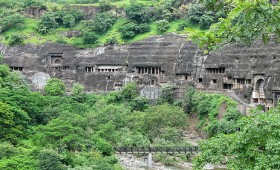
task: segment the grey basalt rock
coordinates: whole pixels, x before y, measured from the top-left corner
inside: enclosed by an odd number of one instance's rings
[[[269,107],[275,106],[280,98],[280,46],[273,41],[268,44],[264,44],[258,41],[250,46],[233,45],[225,47],[223,50],[217,51],[207,55],[203,55],[196,45],[191,42],[186,40],[186,37],[173,34],[161,36],[155,36],[127,45],[113,45],[100,47],[92,49],[78,49],[69,45],[49,43],[41,45],[34,45],[28,44],[11,47],[6,45],[0,44],[0,51],[4,56],[4,62],[8,64],[13,70],[19,70],[34,82],[34,75],[39,75],[39,79],[45,77],[40,77],[42,72],[48,75],[62,79],[67,84],[68,90],[76,82],[83,84],[88,92],[103,92],[115,90],[120,90],[123,86],[132,81],[136,82],[139,86],[140,90],[144,88],[143,92],[147,91],[145,87],[160,87],[161,85],[170,81],[176,84],[174,91],[175,97],[182,97],[185,91],[186,85],[191,85],[202,91],[215,92],[223,93],[232,96],[232,90],[235,94],[235,99],[244,105],[244,103],[263,104]],[[147,90],[152,93],[152,98],[158,97],[159,91],[155,88],[157,90]]]

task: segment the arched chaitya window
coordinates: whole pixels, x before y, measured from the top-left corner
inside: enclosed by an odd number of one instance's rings
[[[61,60],[59,59],[55,59],[54,62],[54,64],[61,64]]]

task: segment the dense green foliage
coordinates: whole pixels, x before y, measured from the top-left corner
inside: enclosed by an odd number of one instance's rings
[[[227,97],[219,94],[207,94],[195,91],[192,87],[187,87],[186,97],[180,101],[173,101],[172,96],[173,83],[168,83],[162,90],[162,94],[156,105],[149,105],[146,99],[138,96],[137,87],[135,83],[128,84],[121,92],[112,92],[105,94],[87,94],[83,92],[83,86],[79,84],[74,84],[71,95],[65,95],[65,86],[59,79],[50,79],[44,89],[44,95],[37,92],[33,92],[28,89],[25,82],[18,72],[11,72],[7,66],[0,64],[0,126],[1,130],[0,137],[0,169],[16,170],[21,169],[104,169],[121,169],[115,156],[112,146],[174,145],[189,145],[184,141],[182,133],[188,124],[188,115],[197,117],[199,121],[197,127],[210,138],[200,144],[202,153],[195,158],[195,166],[199,169],[208,162],[215,163],[226,163],[230,168],[237,169],[279,169],[279,126],[279,107],[265,113],[257,110],[247,117],[240,114],[236,109],[236,103]],[[156,155],[155,160],[174,165],[174,161],[190,160],[188,156],[177,155],[169,156]]]
[[[60,25],[63,25],[67,27],[72,27],[76,25],[79,21],[83,19],[85,14],[82,11],[78,10],[70,10],[66,11],[62,11],[50,12],[43,15],[40,19],[38,29],[37,27],[38,32],[42,33],[46,33],[52,28],[56,28]]]
[[[242,43],[247,45],[252,43],[255,40],[261,38],[264,42],[268,42],[270,38],[271,34],[279,35],[279,24],[280,18],[279,13],[280,7],[279,3],[273,4],[268,0],[260,0],[254,1],[250,0],[224,1],[219,0],[209,1],[203,1],[208,8],[211,8],[225,13],[225,17],[220,19],[218,23],[214,24],[210,27],[210,30],[203,34],[198,32],[192,34],[192,38],[202,47],[208,52],[210,50],[214,50],[222,47],[227,44],[232,43]]]
[[[47,95],[51,95],[56,96],[63,95],[65,92],[65,86],[63,82],[59,79],[53,78],[54,79],[49,79],[45,87],[44,88],[44,94]]]
[[[24,22],[24,17],[22,15],[15,13],[16,14],[11,14],[7,11],[3,11],[3,12],[0,16],[1,16],[0,19],[1,17],[0,24],[0,33],[4,32],[11,28],[16,28],[18,29],[22,27]],[[6,12],[8,13],[5,13]]]
[[[166,32],[170,26],[167,20],[160,20],[156,22],[157,26],[157,30],[160,32]]]
[[[188,6],[183,4],[183,0],[162,0],[158,1],[150,0],[138,0],[134,1],[122,0],[54,0],[41,1],[43,0],[6,1],[0,0],[0,33],[0,41],[12,45],[23,43],[27,43],[40,44],[49,41],[74,45],[82,48],[89,47],[95,47],[100,45],[104,45],[120,43],[126,43],[145,38],[151,35],[177,31],[179,33],[187,32],[183,29],[187,27],[197,27],[190,24],[186,24],[184,28],[179,26],[180,23],[187,23],[186,12],[188,11]],[[13,41],[9,38],[17,32],[23,37],[23,41]],[[92,7],[97,13],[92,13],[87,10]],[[72,30],[75,34],[71,34]],[[158,20],[157,24],[154,23]],[[37,16],[32,16],[34,14]]]
[[[129,84],[120,92],[113,92],[106,94],[87,94],[83,92],[83,86],[79,84],[74,84],[71,95],[65,95],[65,86],[61,80],[57,79],[50,79],[47,83],[42,94],[30,91],[27,87],[19,72],[11,72],[9,68],[4,65],[0,65],[0,78],[1,82],[0,95],[0,126],[1,130],[0,137],[0,169],[14,170],[25,169],[43,169],[47,170],[60,169],[84,169],[89,168],[93,169],[116,170],[121,169],[115,156],[112,146],[116,145],[123,146],[166,145],[177,145],[188,144],[183,141],[182,130],[187,124],[187,117],[182,108],[167,103],[163,103],[153,106],[149,105],[146,99],[138,96],[137,85],[134,83]]]
[[[202,154],[197,158],[195,163],[197,168],[201,168],[206,162],[215,163],[227,163],[228,168],[240,170],[238,169],[280,169],[280,148],[279,144],[280,134],[279,130],[280,126],[280,119],[279,112],[280,112],[279,107],[274,109],[267,112],[260,111],[258,110],[251,115],[239,120],[239,131],[229,135],[223,134],[217,136],[206,141],[201,143]]]
[[[116,21],[115,15],[114,17],[111,13],[98,13],[95,17],[94,19],[86,21],[85,24],[85,28],[89,30],[89,31],[93,31],[100,32],[100,33],[108,31],[108,29],[110,29]]]
[[[201,152],[194,161],[196,169],[201,169],[206,163],[221,164],[226,164],[231,169],[279,169],[280,165],[279,158],[279,142],[280,137],[279,128],[280,124],[279,113],[279,107],[266,112],[259,110],[253,110],[251,114],[248,116],[241,115],[236,109],[236,103],[223,95],[213,94],[208,94],[197,92],[191,87],[187,87],[187,92],[184,100],[182,104],[186,112],[194,114],[198,116],[199,120],[197,127],[206,133],[209,139],[200,142]],[[221,110],[225,110],[222,113]]]
[[[218,94],[211,94],[203,93],[195,91],[192,87],[187,87],[187,92],[182,104],[185,111],[188,113],[196,114],[199,120],[197,127],[205,132],[208,137],[214,136],[218,134],[230,134],[235,132],[240,126],[237,122],[242,116],[240,112],[236,108],[237,103],[231,99],[225,96]]]

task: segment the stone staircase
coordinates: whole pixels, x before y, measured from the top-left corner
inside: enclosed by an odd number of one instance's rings
[[[238,95],[237,96],[233,90],[226,90],[227,94],[227,96],[228,96],[236,101],[240,104],[244,105],[249,106],[249,104],[245,103]]]
[[[245,115],[247,114],[249,109],[253,107],[253,106],[250,105],[246,103],[237,95],[236,94],[233,90],[221,89],[198,89],[196,90],[208,93],[216,93],[223,94],[231,98],[237,102],[238,103],[237,108],[241,113]]]

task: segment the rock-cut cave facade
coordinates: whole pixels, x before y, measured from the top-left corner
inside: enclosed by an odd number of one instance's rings
[[[204,55],[192,41],[187,41],[185,36],[172,35],[156,36],[127,45],[113,45],[95,48],[96,49],[80,49],[67,45],[48,43],[41,45],[33,45],[29,44],[11,47],[3,44],[0,45],[0,50],[4,57],[4,62],[8,64],[12,70],[20,71],[28,78],[35,88],[39,89],[43,87],[47,79],[51,77],[61,78],[69,88],[76,82],[84,85],[87,92],[104,92],[108,91],[119,90],[128,83],[132,81],[136,82],[139,86],[141,95],[151,99],[157,98],[160,94],[160,86],[168,82],[172,82],[176,85],[174,89],[174,96],[180,98],[184,94],[186,85],[190,85],[201,91],[215,92],[227,94],[243,105],[263,105],[268,108],[276,106],[280,98],[280,46],[274,41],[267,44],[260,42],[256,42],[250,46],[233,45],[226,47],[222,50],[216,51],[208,55]]]

